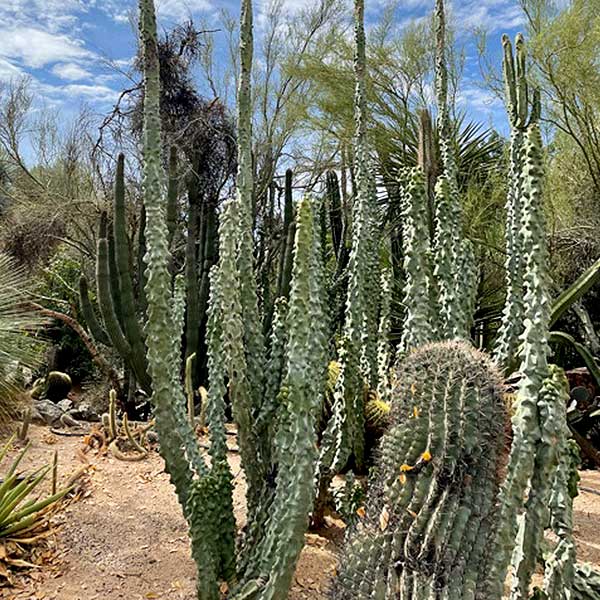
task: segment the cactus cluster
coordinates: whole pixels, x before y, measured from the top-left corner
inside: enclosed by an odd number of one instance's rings
[[[465,277],[465,273],[472,273],[475,268],[473,252],[465,251],[462,232],[462,212],[459,198],[458,171],[454,140],[451,125],[448,98],[448,69],[446,51],[446,26],[443,0],[436,0],[435,9],[436,53],[436,69],[435,87],[437,110],[437,123],[442,171],[435,184],[434,201],[434,216],[435,230],[433,244],[433,278],[439,305],[438,339],[470,338],[470,328],[473,311],[473,289],[476,283],[473,276]]]
[[[148,373],[143,327],[144,316],[141,307],[141,296],[134,283],[131,272],[132,259],[127,228],[127,217],[125,179],[125,157],[121,153],[117,159],[111,223],[110,228],[107,215],[103,214],[101,219],[97,247],[96,282],[99,312],[102,318],[101,322],[90,299],[87,279],[83,274],[80,279],[80,302],[83,316],[90,332],[99,343],[113,346],[144,391],[151,394],[151,379]]]
[[[431,288],[432,282],[430,264],[430,248],[426,190],[424,174],[420,167],[414,167],[406,176],[406,182],[403,188],[403,229],[405,282],[403,300],[406,312],[400,347],[402,351],[409,351],[435,339],[437,318],[430,300],[432,295]]]
[[[154,6],[150,0],[140,0],[140,27],[145,68],[144,141],[144,202],[146,210],[147,314],[146,336],[157,428],[166,465],[189,524],[193,555],[198,565],[198,598],[213,600],[219,597],[219,580],[228,581],[232,598],[244,598],[251,589],[257,598],[282,598],[287,592],[313,503],[314,489],[312,483],[317,462],[316,423],[320,416],[325,386],[327,321],[324,310],[321,239],[318,224],[319,208],[315,199],[305,198],[298,204],[289,299],[278,300],[268,349],[259,326],[256,290],[252,268],[252,170],[250,149],[250,74],[252,50],[252,3],[243,2],[241,18],[241,69],[239,97],[239,164],[237,197],[227,202],[221,214],[219,232],[219,264],[212,269],[207,334],[208,344],[209,386],[206,419],[210,440],[210,465],[200,453],[186,410],[186,400],[178,375],[169,366],[177,363],[181,337],[173,334],[174,314],[170,304],[171,286],[165,202],[160,165],[160,124],[158,116],[158,71]],[[232,494],[232,476],[227,462],[224,425],[226,398],[231,402],[247,486],[247,522],[240,554],[236,554]]]
[[[436,69],[435,86],[437,110],[437,124],[441,172],[434,183],[432,179],[433,145],[430,117],[426,110],[421,115],[419,138],[419,164],[410,170],[403,170],[399,177],[402,202],[405,282],[403,300],[405,315],[400,349],[405,352],[433,340],[469,339],[475,310],[478,281],[477,263],[472,242],[462,236],[463,222],[458,183],[458,174],[454,135],[451,124],[448,101],[448,70],[446,52],[446,26],[443,0],[436,0],[435,11],[436,46]]]
[[[320,472],[336,472],[352,459],[359,468],[363,468],[365,461],[364,385],[377,388],[377,353],[378,303],[377,299],[378,281],[378,250],[375,233],[375,199],[376,191],[374,177],[371,167],[367,137],[368,115],[366,104],[366,47],[364,21],[364,0],[356,0],[354,4],[355,48],[354,64],[355,82],[354,112],[355,126],[356,197],[354,201],[352,225],[352,239],[347,268],[348,280],[344,326],[340,348],[340,373],[336,385],[333,414],[323,438],[320,461]],[[330,189],[333,183],[329,176]]]
[[[187,399],[180,377],[182,310],[173,300],[168,200],[160,158],[159,86],[155,14],[152,0],[139,0],[144,70],[144,203],[146,218],[146,326],[147,363],[161,451],[190,530],[193,556],[198,566],[198,598],[219,600],[221,580],[227,582],[229,599],[281,600],[287,596],[317,490],[321,491],[342,466],[365,464],[365,426],[385,430],[371,479],[364,515],[350,530],[333,596],[342,599],[501,599],[506,572],[512,559],[512,599],[527,598],[533,569],[541,556],[545,567],[544,595],[558,599],[561,588],[578,590],[581,570],[574,567],[570,483],[573,465],[567,450],[563,375],[547,363],[547,334],[550,316],[546,285],[543,215],[540,201],[541,141],[537,124],[540,100],[534,95],[532,119],[523,133],[520,190],[519,247],[526,258],[523,275],[522,385],[516,397],[512,448],[506,465],[506,411],[500,373],[486,356],[458,338],[467,338],[473,313],[476,278],[472,247],[462,240],[456,171],[448,115],[442,0],[435,3],[438,28],[438,105],[443,173],[437,184],[434,237],[427,209],[430,185],[421,166],[408,173],[403,195],[405,221],[406,319],[398,368],[389,377],[389,273],[383,270],[383,285],[378,284],[380,251],[374,240],[374,179],[369,167],[366,119],[364,1],[355,0],[356,50],[356,193],[347,277],[348,287],[338,363],[329,361],[325,301],[323,237],[324,207],[310,196],[297,203],[294,220],[291,193],[286,200],[285,239],[293,235],[293,251],[283,253],[276,301],[260,306],[253,264],[253,179],[251,143],[252,1],[242,0],[238,104],[239,154],[236,197],[226,201],[219,216],[219,263],[211,269],[207,335],[209,386],[206,409],[210,461],[200,451],[188,411],[194,388],[190,377],[193,353],[188,353]],[[231,404],[247,486],[247,521],[242,535],[237,539],[225,431],[226,402]],[[320,440],[318,434],[328,385],[333,391],[332,414]],[[338,260],[344,251],[338,217],[332,214],[333,247]],[[330,211],[338,211],[333,175],[328,175]],[[557,541],[550,547],[542,542],[547,525],[555,532]],[[466,275],[466,286],[458,286],[458,273]]]

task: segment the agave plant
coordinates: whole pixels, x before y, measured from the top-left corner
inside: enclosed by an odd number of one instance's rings
[[[18,473],[17,469],[28,449],[28,444],[14,459],[7,472],[2,475],[0,486],[0,540],[7,537],[33,529],[38,526],[45,513],[45,509],[62,498],[71,488],[55,491],[55,477],[53,481],[53,492],[45,498],[30,498],[34,492],[52,469],[52,465],[46,465],[30,473]],[[10,448],[14,438],[14,435],[0,451],[0,462],[4,459]]]

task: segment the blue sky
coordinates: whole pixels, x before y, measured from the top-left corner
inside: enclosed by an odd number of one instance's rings
[[[25,74],[31,77],[37,105],[57,110],[65,120],[75,115],[84,103],[99,115],[109,111],[121,89],[128,86],[126,78],[115,71],[115,67],[126,71],[134,53],[136,39],[131,23],[136,0],[0,0],[0,83]],[[476,27],[486,30],[495,61],[499,62],[500,36],[503,31],[513,34],[524,24],[517,0],[455,0],[449,7],[457,29],[459,42],[466,49],[466,63],[461,95],[470,117],[494,124],[503,130],[504,114],[502,104],[482,88],[476,49],[472,32]],[[158,0],[159,24],[166,27],[187,17],[203,18],[208,23],[217,22],[219,9],[226,8],[237,14],[238,2],[234,0]],[[401,0],[397,12],[399,26],[412,19],[423,17],[431,12],[434,0]],[[367,25],[376,19],[384,4],[383,0],[367,0]],[[299,8],[310,4],[311,0],[284,0],[291,15]],[[263,0],[255,0],[255,12],[258,23],[264,6]],[[220,42],[218,33],[216,43]]]

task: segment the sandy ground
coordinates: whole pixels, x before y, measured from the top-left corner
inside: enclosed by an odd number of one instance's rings
[[[0,598],[19,600],[146,600],[150,599],[195,600],[194,584],[195,568],[191,558],[184,520],[160,458],[156,452],[141,462],[124,462],[92,452],[82,455],[82,438],[56,436],[43,427],[31,427],[32,446],[24,463],[24,468],[50,462],[55,449],[59,450],[60,475],[63,480],[89,460],[89,474],[83,482],[79,500],[70,503],[55,516],[56,532],[48,541],[50,559],[46,566],[30,571],[30,576],[16,586],[0,588]],[[325,600],[327,587],[336,567],[335,546],[324,537],[309,534],[296,571],[290,600]],[[587,471],[582,473],[582,492],[575,502],[575,530],[579,559],[600,565],[600,495],[584,490],[588,488],[600,492],[600,472]],[[237,454],[230,454],[230,459],[236,485],[234,501],[238,518],[243,514],[243,485]]]
[[[22,464],[24,469],[50,462],[55,449],[59,449],[59,470],[63,481],[89,461],[90,467],[79,500],[71,503],[55,517],[57,532],[49,541],[54,557],[51,564],[33,573],[33,578],[12,587],[0,588],[0,598],[19,600],[146,600],[150,599],[195,600],[195,566],[190,554],[186,525],[160,456],[154,451],[142,462],[125,462],[92,451],[83,455],[81,438],[57,436],[44,427],[30,427],[32,445]],[[336,567],[335,549],[332,543],[320,535],[307,535],[307,543],[299,562],[290,600],[318,599],[325,598],[324,591]],[[245,485],[240,474],[239,455],[231,453],[230,462],[235,479],[234,507],[238,518],[243,518]]]

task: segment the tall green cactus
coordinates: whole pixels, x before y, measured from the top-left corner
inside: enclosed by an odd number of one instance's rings
[[[282,244],[279,262],[279,266],[277,292],[277,297],[281,297],[288,298],[292,271],[292,258],[295,233],[293,198],[292,190],[293,178],[293,173],[291,169],[287,169],[285,175],[284,198],[283,224],[282,229]]]
[[[436,55],[436,70],[435,85],[441,166],[443,170],[435,185],[435,226],[433,250],[434,266],[434,279],[439,306],[438,339],[469,338],[469,323],[472,316],[466,314],[471,305],[473,279],[463,279],[463,263],[473,255],[461,253],[462,233],[462,217],[457,176],[458,172],[448,101],[448,73],[446,43],[446,30],[444,6],[443,0],[436,0],[435,9]]]
[[[406,313],[402,331],[401,350],[409,351],[435,339],[437,327],[437,319],[432,308],[431,297],[432,276],[430,266],[430,249],[426,191],[424,175],[421,167],[414,167],[403,179],[403,194],[402,202],[403,222],[404,264],[405,280],[403,302]]]
[[[121,303],[122,319],[124,330],[132,349],[132,367],[141,385],[145,386],[150,384],[147,371],[143,333],[137,308],[131,269],[131,260],[128,234],[127,233],[125,195],[125,181],[124,174],[125,158],[123,154],[119,154],[117,161],[113,214],[113,231],[115,247],[115,256]]]
[[[522,273],[523,306],[523,331],[521,335],[520,370],[524,376],[517,395],[515,415],[513,419],[513,440],[506,476],[499,499],[499,525],[495,539],[489,546],[490,566],[484,589],[490,598],[499,598],[508,565],[512,557],[512,573],[511,599],[516,600],[528,598],[531,579],[541,551],[544,530],[549,521],[559,536],[560,542],[547,567],[545,587],[550,598],[557,593],[557,562],[561,565],[560,594],[569,594],[573,585],[574,553],[570,529],[571,500],[566,489],[567,449],[566,404],[567,396],[559,372],[548,367],[548,332],[551,315],[548,279],[548,263],[541,192],[542,168],[542,142],[539,128],[540,102],[539,93],[534,93],[529,121],[523,133],[518,178],[518,197],[520,222],[512,243],[510,230],[506,238],[513,244],[512,252],[522,251],[524,263],[508,273],[518,280]],[[509,99],[521,125],[527,117],[527,89],[524,79],[524,42],[521,36],[517,37],[516,86],[510,73],[513,63],[512,51],[507,39],[503,39],[507,77]],[[510,366],[511,356],[500,352],[498,356],[504,369]],[[505,329],[501,335],[499,348],[509,349]],[[511,215],[509,206],[508,231],[516,214]],[[506,315],[511,301],[508,296]]]
[[[253,52],[253,21],[251,0],[244,0],[241,6],[240,29],[240,69],[237,98],[238,152],[238,168],[236,181],[238,200],[238,212],[240,221],[238,263],[241,280],[241,300],[244,317],[243,322],[244,339],[248,369],[249,388],[253,404],[253,410],[260,409],[265,357],[262,330],[258,310],[258,304],[253,261],[253,226],[254,186],[252,152],[252,101],[251,84]]]
[[[377,357],[377,368],[378,372],[377,383],[377,390],[379,398],[385,401],[389,400],[390,386],[391,345],[390,343],[391,319],[392,287],[392,270],[390,266],[382,271],[381,278],[381,301],[379,319]]]
[[[496,359],[503,369],[510,371],[516,364],[520,337],[523,331],[524,305],[523,295],[524,289],[524,272],[526,268],[526,260],[521,233],[521,225],[524,208],[523,170],[526,159],[525,142],[529,119],[534,119],[534,115],[528,116],[529,109],[528,100],[529,93],[526,75],[526,51],[523,37],[518,35],[515,42],[516,52],[515,57],[509,37],[504,35],[502,39],[503,51],[503,67],[506,109],[511,130],[508,191],[506,203],[506,229],[505,233],[506,245],[506,296],[501,324],[496,344],[495,353]]]
[[[329,474],[352,456],[359,465],[364,458],[364,388],[373,381],[372,352],[361,352],[373,326],[373,298],[369,297],[378,256],[372,241],[374,183],[369,173],[366,140],[364,7],[363,0],[355,0],[356,42],[357,187],[342,365],[331,422],[318,449],[316,429],[321,413],[327,366],[320,206],[307,197],[298,204],[289,299],[277,302],[269,354],[259,324],[252,260],[252,180],[250,142],[250,77],[252,54],[251,0],[243,0],[241,15],[241,71],[239,95],[240,161],[237,197],[225,203],[220,217],[219,264],[212,269],[208,331],[210,465],[200,452],[189,420],[178,368],[181,352],[180,313],[173,307],[165,188],[160,158],[159,79],[153,0],[139,0],[144,72],[144,203],[147,215],[147,357],[161,451],[190,528],[193,555],[198,567],[198,599],[219,600],[219,580],[227,580],[230,600],[282,600],[286,598],[303,541],[319,475]],[[504,454],[505,407],[500,376],[486,357],[461,340],[424,345],[426,316],[412,331],[415,340],[405,345],[410,352],[397,369],[391,403],[390,422],[372,479],[366,518],[351,531],[334,596],[351,599],[501,599],[507,566],[514,555],[513,599],[523,598],[542,545],[542,533],[548,521],[560,540],[547,554],[545,592],[554,599],[560,585],[576,587],[580,570],[573,570],[569,496],[565,493],[570,465],[564,452],[566,432],[564,393],[558,372],[548,370],[546,338],[550,316],[546,290],[544,231],[540,199],[541,143],[537,121],[540,100],[535,96],[533,118],[525,134],[520,235],[527,258],[523,344],[523,382],[517,398],[513,442],[505,480],[499,493]],[[231,401],[247,485],[248,520],[242,541],[235,549],[235,526],[224,424],[226,396]],[[406,209],[416,243],[428,238],[417,196]],[[412,280],[415,312],[431,299],[425,278],[422,289]],[[469,314],[464,305],[450,307],[463,336]],[[413,174],[417,195],[425,188],[419,170]],[[522,524],[517,550],[513,555],[520,513]],[[419,262],[411,267],[411,277],[418,273]],[[108,242],[101,247],[108,256]]]
[[[502,434],[505,418],[502,384],[498,373],[486,357],[463,342],[446,342],[426,345],[410,353],[398,366],[392,396],[389,428],[383,439],[380,456],[370,488],[366,516],[349,535],[333,597],[341,599],[400,598],[404,599],[445,598],[456,600],[469,597],[468,590],[474,590],[483,572],[480,568],[482,552],[493,531],[495,498],[503,453]]]
[[[135,289],[132,271],[133,261],[127,229],[127,211],[125,199],[125,156],[120,154],[117,160],[112,216],[112,234],[108,227],[107,216],[103,215],[101,219],[97,249],[96,272],[96,282],[99,310],[103,323],[99,321],[90,298],[87,279],[82,275],[79,283],[80,301],[84,319],[91,333],[97,341],[114,347],[124,362],[127,369],[131,369],[139,385],[150,395],[152,388],[151,379],[148,373],[144,340],[143,323],[145,316],[145,295],[143,289]],[[169,225],[169,241],[173,234],[177,184],[175,153],[172,149],[169,165],[169,182],[167,208],[167,217]],[[145,210],[143,208],[138,241],[138,262],[144,253],[145,239]],[[143,268],[138,264],[138,287],[144,284]]]
[[[320,415],[326,370],[325,351],[326,346],[324,305],[322,295],[320,237],[311,201],[306,197],[298,207],[297,231],[294,253],[294,268],[287,320],[288,336],[286,363],[282,386],[285,390],[275,435],[275,457],[278,469],[275,495],[271,504],[270,513],[260,551],[260,579],[264,582],[260,595],[261,600],[275,600],[285,597],[290,586],[295,564],[302,547],[314,496],[313,481],[318,453],[316,442],[316,422]]]
[[[210,435],[210,466],[203,460],[185,411],[185,401],[178,370],[181,335],[172,328],[181,317],[171,306],[171,281],[165,201],[160,163],[159,89],[155,15],[152,0],[140,0],[140,26],[144,65],[144,199],[147,215],[147,313],[146,335],[157,428],[166,465],[189,524],[193,554],[198,566],[198,597],[203,600],[216,600],[219,596],[219,579],[229,580],[232,600],[252,597],[265,600],[285,597],[304,537],[315,489],[313,482],[317,456],[316,431],[325,385],[327,319],[324,312],[322,259],[316,206],[312,200],[304,199],[298,208],[292,278],[287,317],[281,310],[278,317],[285,320],[287,339],[279,339],[272,345],[271,364],[282,371],[282,380],[267,430],[273,437],[268,459],[276,465],[274,480],[265,470],[266,460],[260,451],[267,438],[259,439],[260,430],[254,427],[264,393],[262,372],[251,374],[261,362],[264,350],[261,337],[248,340],[256,331],[244,326],[251,316],[257,286],[250,286],[252,271],[242,271],[251,259],[251,225],[248,220],[250,186],[248,162],[241,166],[238,197],[226,203],[221,215],[219,265],[212,270],[208,329],[210,385],[207,418]],[[234,523],[231,493],[231,476],[226,458],[224,419],[226,394],[231,400],[247,485],[248,522],[241,557],[234,554]],[[242,71],[246,70],[240,89],[240,102],[247,100],[250,66],[247,47],[242,44]],[[246,44],[251,40],[251,8],[249,0],[242,8],[242,38]],[[251,142],[248,136],[240,135],[240,147]],[[271,394],[278,383],[268,378]],[[240,148],[240,155],[250,159],[246,148]],[[247,116],[241,109],[241,129]],[[276,327],[273,334],[281,336],[281,326]],[[253,349],[257,348],[261,356],[257,362]]]
[[[321,456],[322,467],[338,471],[352,456],[360,469],[364,464],[364,385],[376,382],[376,321],[374,317],[377,305],[374,288],[377,275],[377,249],[373,237],[375,184],[370,168],[367,134],[366,81],[366,60],[364,18],[364,0],[355,0],[354,8],[355,20],[355,56],[354,61],[355,83],[355,100],[354,104],[356,133],[355,161],[356,169],[356,196],[354,202],[352,240],[348,264],[348,288],[342,346],[340,353],[341,372],[338,379],[335,393],[334,414],[325,433]]]

